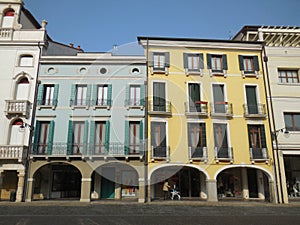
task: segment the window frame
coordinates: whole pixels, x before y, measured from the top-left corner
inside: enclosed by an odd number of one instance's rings
[[[169,52],[151,52],[150,59],[151,59],[149,63],[150,69],[152,75],[155,73],[162,73],[167,75],[168,73],[168,69],[170,65],[170,56]],[[159,65],[157,68],[156,63],[157,61]],[[163,57],[163,60],[160,60],[160,57]],[[156,60],[156,57],[158,57],[158,60]],[[161,64],[163,65],[160,65]]]
[[[279,68],[278,71],[278,75],[279,83],[282,84],[298,84],[300,83],[299,74],[299,69],[285,69]],[[292,73],[292,76],[290,77],[288,77],[288,72],[292,72],[293,74],[294,71],[295,75],[294,77]],[[285,75],[286,76],[281,76],[281,75],[284,71]],[[289,82],[289,79],[292,79],[293,81],[293,82]],[[285,79],[285,82],[283,82],[283,79]],[[294,82],[295,78],[296,80],[296,82]]]
[[[284,112],[284,119],[285,125],[285,129],[290,132],[300,132],[300,116],[300,112]],[[291,119],[291,125],[292,125],[291,127],[287,126],[287,118],[285,117],[289,116],[291,117],[290,121]],[[299,117],[299,124],[297,125],[295,120],[295,116]],[[297,128],[298,126],[299,128]]]

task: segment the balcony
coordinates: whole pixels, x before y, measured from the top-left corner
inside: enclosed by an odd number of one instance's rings
[[[269,160],[269,156],[267,150],[267,148],[250,148],[250,159],[252,162],[252,163],[261,161],[265,161],[267,163]]]
[[[28,118],[29,118],[30,114],[31,104],[28,100],[6,100],[6,105],[5,112],[7,117],[12,117],[16,115],[20,115],[25,117]]]
[[[249,105],[245,104],[243,105],[244,111],[244,116],[247,118],[266,118],[266,109],[265,104]]]
[[[0,159],[5,159],[18,160],[18,162],[22,162],[24,158],[25,159],[28,148],[27,146],[20,146],[7,145],[3,146],[0,146]]]
[[[163,103],[161,102],[157,104],[152,101],[150,101],[149,104],[149,110],[148,114],[151,115],[156,115],[167,116],[171,116],[172,114],[171,107],[172,109],[171,102],[169,101],[164,101]]]
[[[46,32],[45,31],[44,29],[38,29],[40,30],[34,29],[22,29],[18,30],[11,28],[0,28],[0,41],[44,41]]]
[[[215,147],[215,158],[216,162],[223,161],[230,161],[230,163],[233,163],[233,148],[231,147]]]
[[[207,117],[208,115],[208,103],[204,101],[195,101],[194,103],[192,102],[185,102],[185,114],[186,116],[190,116]]]
[[[151,159],[153,163],[156,159],[159,160],[166,160],[168,163],[170,160],[170,147],[168,146],[151,146]]]
[[[129,157],[134,158],[134,157],[138,158],[142,158],[144,154],[144,144],[129,145],[128,147],[121,143],[98,144],[90,143],[86,144],[80,143],[66,144],[68,143],[55,143],[51,144],[34,144],[32,150],[32,154],[31,152],[32,157],[43,157],[47,158],[52,157],[63,157],[72,158],[76,157],[83,158],[88,157],[90,158],[101,157],[105,158],[110,157],[123,157],[127,158]]]
[[[191,163],[194,160],[198,160],[207,162],[207,147],[192,147],[190,146],[188,147],[189,151],[189,159]]]
[[[211,104],[211,116],[218,117],[232,117],[233,115],[233,107],[231,103],[225,102],[216,102],[213,104]]]
[[[13,35],[13,29],[11,28],[0,28],[0,40],[11,40]]]

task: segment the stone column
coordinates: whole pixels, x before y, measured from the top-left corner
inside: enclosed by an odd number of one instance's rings
[[[242,178],[242,186],[243,198],[245,199],[249,199],[249,194],[248,181],[247,170],[246,168],[242,168],[241,170]]]
[[[263,179],[263,175],[262,171],[258,170],[257,171],[257,176],[258,192],[258,198],[261,199],[265,199],[264,184]]]
[[[31,202],[32,200],[32,196],[33,186],[34,178],[28,178],[27,181],[27,187],[26,198],[26,202]]]
[[[90,197],[91,183],[92,179],[90,178],[82,178],[81,183],[81,195],[80,202],[90,202]]]
[[[138,182],[139,182],[138,198],[138,202],[140,203],[144,203],[145,201],[145,187],[144,178],[139,178]]]
[[[207,199],[207,191],[205,183],[205,176],[201,174],[200,177],[200,198],[203,199]]]
[[[217,181],[214,179],[208,179],[210,180],[206,180],[207,194],[208,196],[207,201],[212,202],[216,202],[218,201],[217,194]]]
[[[0,201],[1,199],[2,188],[3,178],[3,172],[4,171],[0,170]]]
[[[24,185],[24,180],[25,172],[23,171],[19,171],[18,174],[18,182],[16,194],[16,202],[21,202],[22,200]]]

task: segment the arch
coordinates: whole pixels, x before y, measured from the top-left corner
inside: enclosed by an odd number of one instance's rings
[[[64,162],[51,162],[40,166],[33,172],[33,200],[44,199],[71,199],[69,198],[76,199],[80,199],[81,194],[82,180],[82,174],[80,170],[74,165],[70,163]]]
[[[26,77],[22,77],[18,82],[18,84],[29,84],[28,78]]]
[[[6,9],[5,8],[3,15],[4,16],[14,16],[15,14],[15,13],[14,9],[10,8]]]
[[[17,125],[21,126],[23,124],[23,120],[19,118],[15,119],[14,122],[13,120],[11,125],[13,125],[11,126]]]

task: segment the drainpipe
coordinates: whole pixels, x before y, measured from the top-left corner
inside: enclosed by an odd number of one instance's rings
[[[265,92],[269,94],[267,94],[267,99],[269,96],[269,104],[267,104],[268,111],[271,112],[271,119],[269,115],[268,119],[269,125],[271,129],[270,130],[270,134],[272,138],[272,147],[273,159],[276,159],[274,166],[276,189],[277,199],[278,203],[284,203],[282,186],[281,173],[279,161],[279,154],[278,141],[276,131],[275,119],[273,107],[273,103],[271,90],[270,83],[268,65],[268,58],[265,47],[265,43],[263,43],[262,55],[263,61],[265,65],[266,76],[264,80],[265,80]],[[274,136],[275,144],[275,148],[274,150],[273,142],[273,138]],[[278,166],[278,170],[277,172],[276,163]],[[280,191],[279,193],[279,189],[280,187]],[[277,176],[278,173],[278,178]]]

